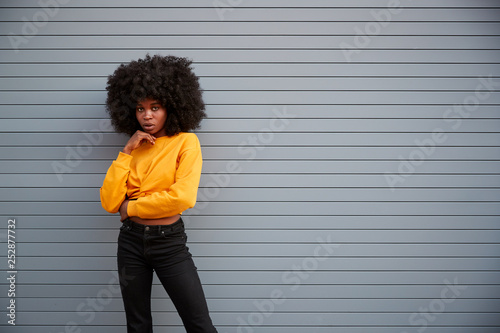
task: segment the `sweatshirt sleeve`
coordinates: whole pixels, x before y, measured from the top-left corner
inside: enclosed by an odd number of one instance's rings
[[[179,214],[188,209],[194,207],[196,201],[198,188],[200,180],[202,167],[202,158],[201,147],[196,139],[196,147],[185,149],[179,156],[179,163],[175,175],[175,182],[166,190],[157,192],[129,201],[127,211],[128,216],[136,216],[146,219],[151,219],[167,217]]]
[[[111,213],[117,213],[123,201],[125,200],[127,192],[127,182],[130,171],[130,164],[133,157],[120,151],[117,159],[113,161],[107,172],[101,188],[100,189],[100,198],[102,207],[107,211]]]

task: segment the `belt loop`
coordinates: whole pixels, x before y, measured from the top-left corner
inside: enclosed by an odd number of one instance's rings
[[[126,227],[129,232],[132,228],[131,221],[129,218],[126,218],[123,222],[126,226]]]

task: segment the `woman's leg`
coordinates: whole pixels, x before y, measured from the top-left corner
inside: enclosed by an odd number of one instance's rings
[[[153,273],[153,269],[146,261],[143,254],[143,235],[127,228],[123,224],[118,240],[118,246],[117,257],[121,291],[127,320],[127,333],[152,333],[151,301],[151,293]]]
[[[213,325],[210,316],[202,286],[190,252],[186,245],[187,236],[184,231],[184,226],[181,219],[181,223],[177,223],[169,230],[163,232],[160,236],[156,238],[150,252],[155,271],[161,282],[175,306],[182,320],[187,333],[216,333],[217,331]]]
[[[158,276],[161,282],[175,306],[182,320],[187,333],[215,333],[217,332],[212,323],[201,283],[195,266],[191,258],[181,262],[172,267],[179,275],[174,275],[164,272],[161,268],[156,270]]]

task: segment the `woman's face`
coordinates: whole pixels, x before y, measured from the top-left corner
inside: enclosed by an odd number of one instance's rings
[[[167,118],[167,112],[164,106],[161,105],[156,99],[147,98],[138,102],[136,108],[136,117],[141,126],[145,132],[157,137],[165,136],[166,132],[164,128],[165,122]]]

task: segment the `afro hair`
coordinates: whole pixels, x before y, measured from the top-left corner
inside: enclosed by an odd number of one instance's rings
[[[206,117],[205,106],[202,97],[202,90],[199,85],[198,78],[193,72],[191,67],[192,61],[182,57],[153,55],[147,54],[144,59],[138,59],[126,64],[121,64],[108,79],[106,88],[107,92],[106,110],[110,116],[112,125],[117,133],[125,133],[131,136],[138,130],[142,130],[135,113],[137,103],[147,98],[156,99],[167,111],[167,118],[165,125],[166,136],[172,136],[180,132],[185,132],[199,128],[201,120]]]

